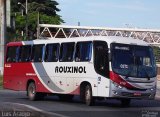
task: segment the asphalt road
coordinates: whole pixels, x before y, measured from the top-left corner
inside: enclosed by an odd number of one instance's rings
[[[31,112],[30,116],[39,116],[43,117],[47,116],[54,117],[82,117],[129,117],[160,117],[160,96],[159,94],[157,95],[156,100],[132,100],[130,107],[122,107],[120,101],[111,99],[107,99],[106,101],[97,101],[95,106],[89,107],[84,104],[80,101],[78,96],[75,96],[72,102],[63,102],[59,101],[58,97],[54,96],[48,96],[45,100],[39,101],[29,101],[26,95],[26,92],[20,92],[5,90],[0,90],[0,109],[1,111],[0,116],[4,116],[8,114],[4,112],[7,111],[24,111]],[[9,113],[9,115],[13,115],[13,113]],[[158,94],[160,91],[158,88]]]
[[[85,105],[80,101],[78,96],[75,96],[72,102],[63,102],[59,101],[58,97],[54,96],[49,96],[44,99],[45,100],[37,101],[29,101],[26,95],[26,92],[21,92],[6,90],[0,90],[0,116],[5,117],[36,117],[34,116],[41,117],[107,117],[105,116],[112,117],[160,117],[160,81],[158,81],[157,88],[157,92],[156,99],[154,100],[132,100],[130,107],[122,107],[120,101],[111,99],[107,99],[106,101],[96,101],[96,102],[95,106],[90,107]],[[22,113],[15,113],[13,112],[24,112]]]

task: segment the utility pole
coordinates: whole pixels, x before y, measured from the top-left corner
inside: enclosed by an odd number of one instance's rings
[[[18,2],[18,4],[22,6],[25,10],[26,18],[26,24],[25,29],[26,33],[25,31],[26,35],[25,39],[28,40],[28,0],[26,0],[26,2],[24,6],[21,2]]]
[[[4,60],[5,45],[5,41],[6,37],[5,38],[6,32],[6,0],[0,0],[0,9],[1,15],[0,13],[1,17],[0,15],[1,19],[0,26],[1,26],[1,30],[0,33],[1,31],[0,38],[0,74],[3,74]]]
[[[26,14],[26,38],[28,41],[28,0],[26,0],[26,8],[25,6]]]
[[[78,24],[79,27],[81,25],[79,21]]]
[[[38,13],[37,16],[38,14],[37,19],[37,40],[39,38],[40,32],[39,26],[40,20],[39,21],[40,15],[39,10]]]

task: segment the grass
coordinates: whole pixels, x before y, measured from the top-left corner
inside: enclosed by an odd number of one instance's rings
[[[2,89],[3,79],[2,75],[1,77],[0,75],[0,89]]]

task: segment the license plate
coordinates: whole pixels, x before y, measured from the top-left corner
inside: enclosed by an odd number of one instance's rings
[[[141,96],[141,93],[140,92],[136,92],[135,91],[134,96]]]

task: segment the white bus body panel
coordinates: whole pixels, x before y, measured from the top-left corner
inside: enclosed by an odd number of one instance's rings
[[[33,63],[35,70],[38,69],[36,73],[37,73],[44,85],[46,85],[49,90],[54,93],[67,94],[69,94],[73,92],[78,88],[79,88],[81,83],[84,82],[88,82],[91,84],[92,88],[92,94],[93,96],[102,97],[112,97],[111,92],[111,82],[109,78],[106,78],[96,73],[93,62],[93,52],[92,55],[92,60],[89,62],[51,62]],[[141,40],[134,39],[130,38],[120,37],[111,37],[95,36],[93,37],[80,37],[76,38],[58,39],[42,40],[26,41],[23,42],[24,45],[41,44],[59,43],[72,42],[92,41],[96,40],[105,41],[107,42],[109,49],[111,43],[116,43],[131,44],[136,45],[149,46],[147,43]],[[56,73],[55,72],[56,67],[62,67],[68,66],[66,67],[73,67],[80,66],[85,67],[86,73],[66,73],[62,72]],[[136,84],[141,86],[145,85],[147,88],[147,84],[143,83],[141,84]],[[111,64],[110,62],[110,71],[112,71]],[[149,85],[155,85],[155,82]]]

